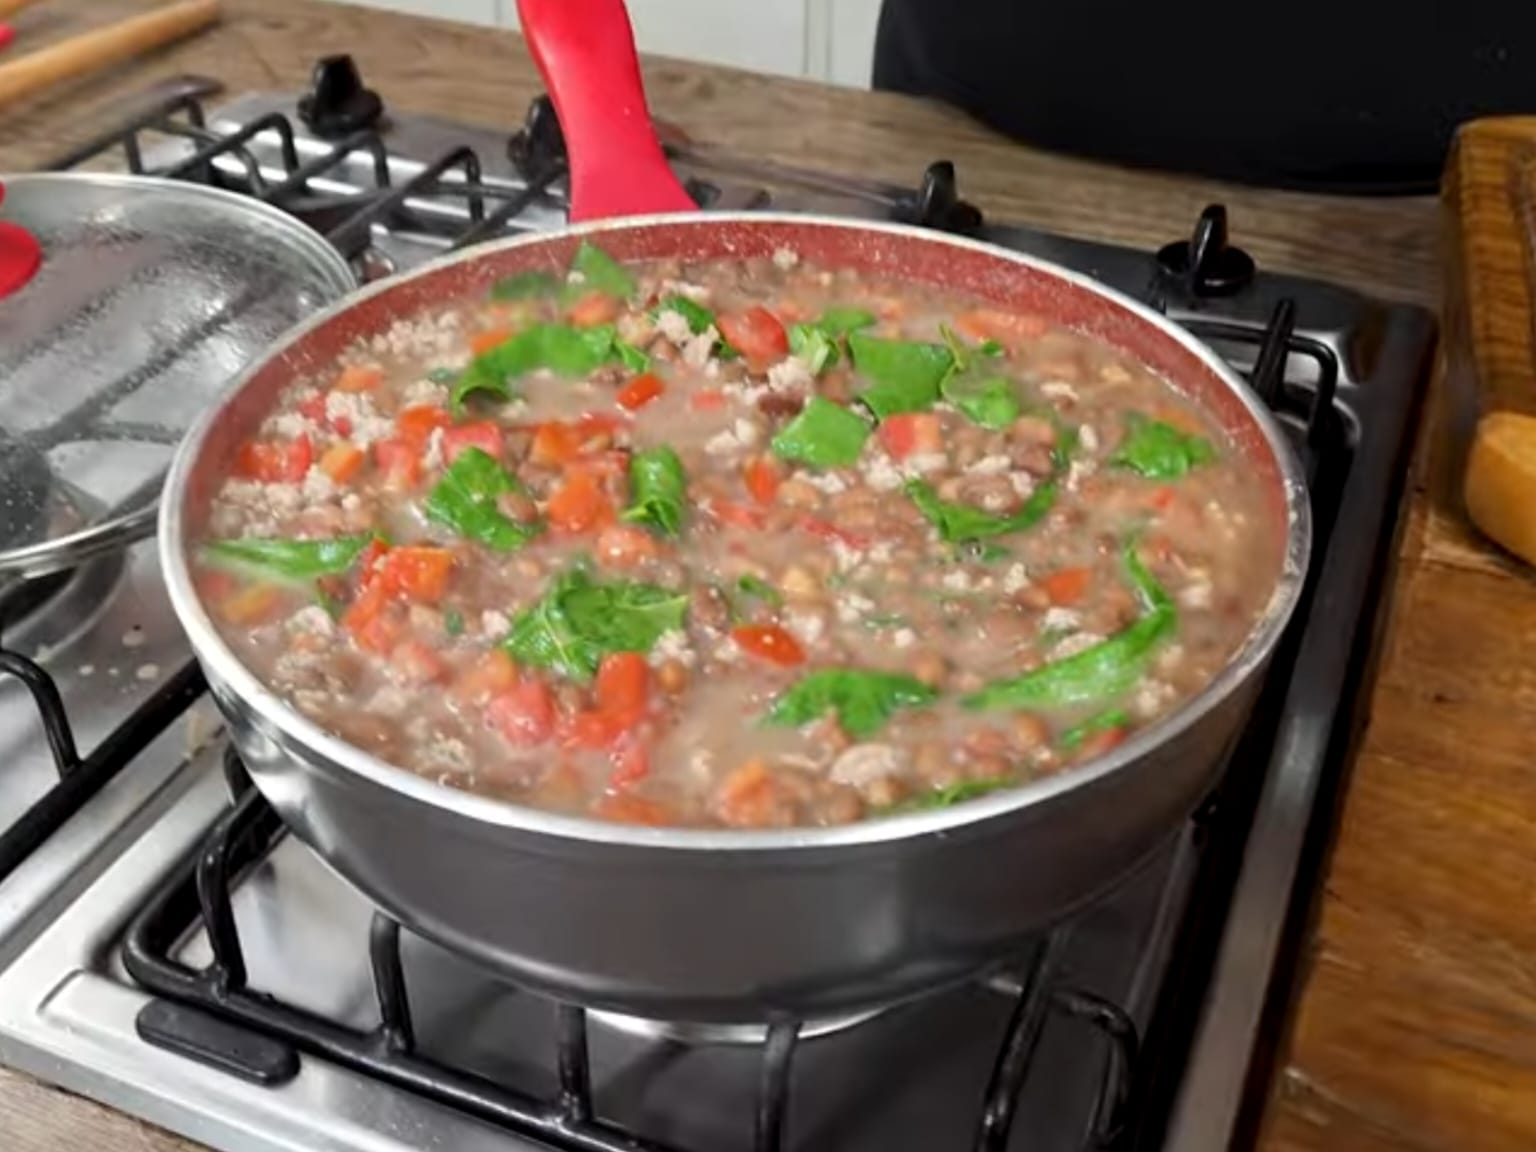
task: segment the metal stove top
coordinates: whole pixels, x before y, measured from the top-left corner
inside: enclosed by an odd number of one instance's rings
[[[230,1152],[610,1149],[727,1152],[1079,1149],[1119,1131],[1119,1148],[1224,1149],[1245,1118],[1246,1077],[1263,1071],[1262,1023],[1283,969],[1314,812],[1325,804],[1355,725],[1410,439],[1434,331],[1429,316],[1314,282],[1264,273],[1227,241],[1224,214],[1208,210],[1189,237],[1155,253],[1100,246],[989,222],[961,199],[953,168],[916,166],[910,189],[748,163],[671,139],[673,161],[705,207],[773,207],[901,220],[971,233],[1078,268],[1160,306],[1226,354],[1280,412],[1312,478],[1319,539],[1310,592],[1216,801],[1129,885],[989,978],[820,1037],[790,1025],[757,1044],[694,1043],[545,1002],[391,926],[295,841],[283,837],[218,737],[189,651],[164,600],[151,544],[76,579],[85,593],[59,611],[0,626],[0,822],[0,1060]],[[120,130],[61,160],[59,166],[120,166],[244,188],[310,220],[371,279],[482,238],[559,225],[564,205],[562,142],[545,101],[514,136],[372,109],[362,78],[335,59],[323,64],[304,116],[294,95],[248,94],[206,109],[218,85],[192,77],[152,91]],[[71,731],[81,756],[58,744]]]

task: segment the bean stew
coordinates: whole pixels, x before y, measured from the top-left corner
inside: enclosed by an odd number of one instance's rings
[[[1205,687],[1233,657],[1270,601],[1283,559],[1274,501],[1219,426],[1164,380],[1099,340],[949,292],[815,266],[784,249],[770,259],[622,264],[585,242],[565,276],[530,272],[498,282],[485,298],[450,301],[351,347],[337,364],[286,389],[217,492],[195,554],[198,591],[226,642],[261,679],[305,716],[382,759],[448,785],[552,811],[647,825],[755,828],[836,824],[964,801],[1099,756]]]

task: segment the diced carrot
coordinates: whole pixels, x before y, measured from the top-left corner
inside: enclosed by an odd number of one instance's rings
[[[766,526],[766,519],[761,511],[749,505],[718,499],[710,500],[709,510],[712,516],[725,525],[756,530],[760,530]]]
[[[729,345],[737,351],[755,368],[769,365],[783,358],[789,351],[788,338],[784,326],[775,315],[762,306],[752,306],[742,311],[722,313],[716,318],[720,333]]]
[[[627,419],[608,413],[588,411],[581,414],[576,423],[576,434],[583,450],[593,450],[593,445],[589,442],[603,436],[612,436],[627,425]]]
[[[385,380],[385,373],[380,367],[368,365],[349,365],[340,372],[333,386],[335,391],[356,393],[370,391]]]
[[[318,466],[336,484],[344,484],[357,475],[366,459],[366,454],[359,448],[348,442],[342,441],[331,445],[321,456]]]
[[[551,496],[546,508],[546,516],[551,526],[558,531],[570,534],[579,534],[601,526],[612,520],[614,511],[608,496],[591,471],[585,468],[576,468],[569,471],[564,480]]]
[[[376,467],[386,476],[386,486],[396,490],[413,487],[419,482],[421,475],[421,455],[419,450],[399,439],[390,439],[373,442],[372,450]]]
[[[396,416],[396,431],[398,439],[419,450],[424,449],[434,430],[448,428],[452,423],[449,413],[441,408],[428,405],[416,405],[403,410]]]
[[[593,814],[600,818],[614,822],[655,827],[663,827],[675,822],[676,818],[671,810],[661,803],[627,792],[607,793],[597,801],[593,808]]]
[[[444,430],[441,442],[443,459],[450,464],[465,450],[472,447],[480,449],[495,459],[500,459],[503,447],[503,434],[499,425],[489,420],[481,420],[449,427]]]
[[[542,680],[528,679],[493,697],[486,709],[487,722],[509,742],[520,745],[538,745],[549,739],[553,733],[555,724],[555,705],[549,686]]]
[[[1092,581],[1092,570],[1089,566],[1059,569],[1041,578],[1039,582],[1040,587],[1050,599],[1053,605],[1065,607],[1080,602],[1086,593]]]
[[[954,320],[954,328],[961,334],[975,340],[995,340],[1005,343],[1040,338],[1050,329],[1047,321],[1039,315],[1028,313],[1015,313],[992,309],[978,309],[958,314]]]
[[[453,553],[444,548],[426,546],[392,547],[379,564],[379,580],[387,594],[403,596],[422,603],[435,603],[446,593],[454,562]]]
[[[570,426],[560,422],[547,422],[537,426],[530,448],[530,459],[532,463],[546,467],[558,467],[567,464],[579,454],[580,442],[577,433]]]
[[[399,624],[388,615],[388,595],[380,582],[375,581],[366,585],[343,616],[343,627],[352,635],[359,646],[372,652],[385,653],[392,651],[401,630]]]
[[[749,625],[735,628],[730,635],[739,648],[758,658],[783,666],[794,666],[804,663],[806,656],[803,648],[795,637],[785,629],[776,625]]]
[[[619,652],[606,655],[600,663],[595,681],[594,692],[598,708],[609,714],[632,715],[643,712],[649,698],[650,674],[648,663],[643,655],[633,652]]]
[[[470,350],[474,355],[479,356],[499,346],[509,340],[513,334],[512,328],[499,326],[477,332],[470,339]]]
[[[467,700],[478,700],[510,690],[517,683],[518,673],[516,664],[506,652],[498,648],[487,651],[459,675],[454,687],[455,694]]]
[[[665,388],[661,380],[653,373],[646,373],[636,377],[624,386],[615,397],[618,405],[630,411],[638,410],[657,398],[664,392]]]
[[[1089,759],[1106,754],[1125,741],[1129,734],[1125,726],[1118,726],[1093,733],[1085,738],[1079,749],[1082,758]]]
[[[769,456],[757,456],[747,464],[744,470],[744,481],[747,489],[753,500],[762,505],[769,505],[774,502],[780,485],[780,472],[775,462]]]
[[[898,461],[914,455],[936,454],[943,451],[942,425],[939,416],[933,413],[900,413],[888,417],[881,422],[877,431],[878,438],[889,454]]]
[[[236,471],[241,477],[268,483],[296,483],[303,480],[313,462],[313,449],[309,436],[301,436],[290,441],[271,441],[255,440],[244,443],[237,454]]]
[[[218,613],[226,623],[246,627],[256,626],[269,621],[275,613],[281,599],[281,591],[275,585],[258,583],[248,585],[222,598],[219,602]]]
[[[442,679],[447,670],[441,657],[424,642],[414,639],[407,639],[396,646],[390,656],[391,667],[400,678],[410,684],[421,685],[432,683]]]
[[[718,411],[726,407],[726,398],[724,392],[719,389],[710,388],[697,390],[689,398],[689,407],[696,411]]]
[[[317,393],[299,402],[297,406],[299,414],[316,423],[324,423],[327,418],[327,406],[325,393]]]
[[[611,322],[618,318],[621,306],[619,300],[607,294],[599,292],[590,292],[583,295],[574,302],[569,309],[567,315],[569,322],[576,327],[590,327]]]
[[[632,567],[658,555],[657,545],[653,537],[643,529],[633,525],[623,524],[613,524],[603,529],[597,540],[596,551],[599,560],[619,567]]]

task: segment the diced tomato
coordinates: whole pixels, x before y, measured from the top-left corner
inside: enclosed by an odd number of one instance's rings
[[[568,717],[562,729],[561,740],[567,747],[601,751],[608,751],[614,747],[634,723],[635,717],[594,709],[576,713]]]
[[[361,576],[361,582],[366,583],[372,582],[377,576],[379,563],[388,552],[390,547],[383,539],[373,538],[360,555],[357,562],[357,568]]]
[[[580,534],[602,526],[613,519],[614,510],[607,494],[591,470],[584,468],[576,468],[569,471],[564,480],[551,496],[546,508],[546,516],[552,527],[558,531],[570,534]]]
[[[781,479],[778,467],[770,457],[758,456],[748,463],[744,471],[744,482],[753,500],[762,505],[769,505],[774,502],[779,488]]]
[[[350,365],[342,369],[333,385],[334,390],[342,392],[363,392],[371,390],[385,380],[385,373],[380,367],[369,365]]]
[[[424,449],[433,432],[441,428],[446,429],[453,423],[448,412],[435,406],[417,405],[402,410],[396,417],[396,431],[398,439],[418,450]]]
[[[366,454],[353,444],[343,441],[331,445],[321,456],[317,466],[336,484],[345,484],[359,472],[366,459]]]
[[[585,412],[576,421],[576,432],[580,446],[585,451],[594,450],[590,441],[602,436],[613,436],[628,423],[624,418],[609,413],[595,412]]]
[[[615,765],[609,779],[610,787],[623,788],[638,782],[648,776],[650,771],[650,760],[649,749],[642,740],[626,740],[613,754]]]
[[[823,519],[812,516],[805,516],[800,521],[800,527],[809,534],[823,540],[842,543],[851,548],[862,549],[868,545],[868,540],[862,535],[851,532]]]
[[[249,441],[242,446],[237,455],[236,472],[242,477],[268,483],[296,483],[303,480],[313,462],[314,457],[312,444],[307,435],[288,441]]]
[[[559,422],[547,422],[537,426],[530,448],[530,459],[532,463],[546,467],[561,467],[577,457],[580,447],[580,440],[575,430],[569,425]]]
[[[384,473],[390,486],[395,488],[410,487],[419,482],[421,474],[421,459],[420,450],[399,439],[376,441],[372,446],[375,462],[380,471]]]
[[[1092,580],[1092,569],[1088,567],[1074,567],[1057,570],[1041,578],[1039,585],[1054,605],[1065,607],[1078,603],[1086,593]]]
[[[658,802],[627,792],[615,792],[602,796],[594,806],[593,813],[600,818],[615,822],[654,827],[664,827],[674,823],[674,815],[670,809]]]
[[[610,714],[631,715],[643,712],[649,698],[650,670],[645,657],[636,652],[618,652],[605,656],[599,666],[595,681],[594,692],[598,708]]]
[[[443,678],[446,672],[445,664],[439,655],[425,643],[414,639],[408,639],[397,645],[390,656],[390,664],[396,674],[407,683],[418,685],[433,683]]]
[[[658,377],[651,373],[645,373],[634,378],[619,391],[616,397],[618,405],[630,411],[638,410],[657,398],[665,391],[664,385]]]
[[[1085,759],[1090,759],[1107,753],[1125,741],[1129,733],[1125,727],[1119,726],[1096,732],[1088,736],[1079,747],[1080,755]]]
[[[766,520],[761,511],[749,505],[713,498],[710,503],[710,511],[714,518],[728,526],[759,530],[765,528]]]
[[[556,714],[554,700],[548,685],[542,680],[528,679],[493,697],[486,709],[487,722],[509,742],[520,745],[538,745],[548,740],[554,732]]]
[[[691,395],[688,402],[691,409],[697,411],[718,411],[726,407],[726,398],[724,392],[719,389],[700,389]]]
[[[388,615],[389,602],[388,595],[381,582],[372,581],[365,584],[357,597],[343,616],[343,627],[352,635],[359,646],[373,652],[388,653],[394,648],[401,626]]]
[[[1176,493],[1173,487],[1166,485],[1162,485],[1152,490],[1148,496],[1147,501],[1148,505],[1158,511],[1166,511],[1173,503],[1176,498]]]
[[[508,691],[516,685],[518,676],[517,666],[510,656],[497,647],[486,652],[459,675],[454,687],[455,694],[465,699],[476,700]]]
[[[503,448],[503,434],[499,425],[492,421],[484,420],[452,426],[444,429],[441,442],[443,459],[450,464],[467,448],[479,448],[495,459],[499,459]]]
[[[275,585],[258,583],[245,586],[221,598],[218,603],[218,614],[227,623],[240,626],[255,626],[269,621],[274,615],[281,601],[281,592]]]
[[[1042,337],[1048,331],[1049,325],[1043,317],[1028,313],[1013,313],[989,309],[979,309],[958,314],[954,320],[954,327],[959,333],[973,340],[997,340],[1003,344]]]
[[[470,339],[470,348],[472,353],[477,356],[486,353],[504,343],[512,337],[513,333],[510,327],[500,326],[476,332]]]
[[[453,554],[448,549],[426,546],[394,547],[383,557],[378,570],[380,583],[388,595],[399,595],[423,603],[435,603],[446,593],[454,562]]]
[[[317,423],[325,423],[327,418],[327,407],[325,394],[318,393],[298,402],[297,409],[300,414],[306,418]]]
[[[613,524],[603,529],[596,542],[596,552],[599,560],[620,567],[632,567],[654,557],[659,553],[656,543],[650,534],[637,526],[625,524]]]
[[[797,666],[805,661],[805,652],[798,640],[785,629],[776,625],[750,625],[736,628],[731,633],[732,638],[739,647],[750,654],[764,660],[784,666]]]
[[[933,413],[900,413],[888,417],[879,424],[877,434],[881,443],[894,459],[903,460],[910,456],[943,452],[942,426],[939,416]]]
[[[611,322],[618,318],[621,307],[619,300],[604,293],[594,291],[585,294],[576,300],[569,309],[567,315],[570,323],[577,327],[590,327]]]
[[[752,306],[740,312],[724,313],[717,318],[720,333],[728,344],[742,354],[752,366],[757,367],[774,363],[788,354],[789,349],[787,333],[778,318],[762,306]]]

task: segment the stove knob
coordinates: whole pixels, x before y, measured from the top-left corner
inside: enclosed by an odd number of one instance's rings
[[[567,157],[565,139],[552,102],[547,95],[540,95],[531,102],[522,128],[512,135],[508,143],[508,156],[526,178],[537,179],[546,175],[557,165],[563,165]]]
[[[355,62],[348,54],[322,58],[313,69],[311,91],[298,100],[298,112],[303,121],[318,135],[324,138],[338,138],[376,125],[382,116],[383,106],[377,93],[365,87]]]
[[[1170,243],[1157,253],[1158,265],[1167,276],[1184,284],[1192,295],[1199,297],[1232,295],[1251,283],[1256,271],[1254,261],[1244,250],[1229,245],[1226,210],[1222,205],[1210,205],[1203,211],[1190,240]]]

